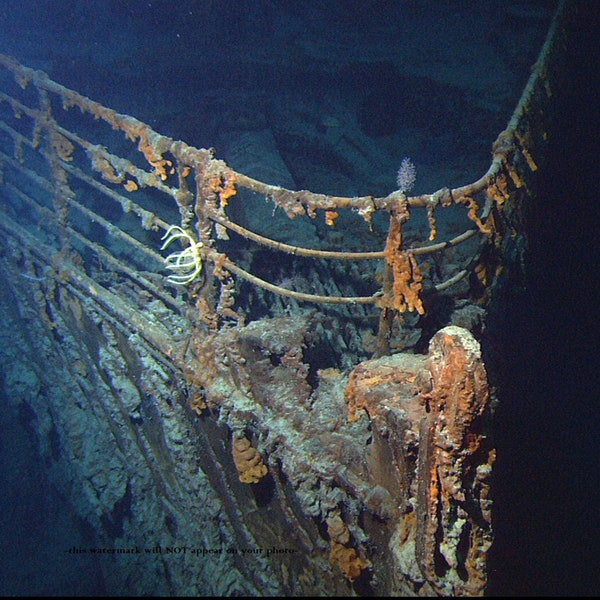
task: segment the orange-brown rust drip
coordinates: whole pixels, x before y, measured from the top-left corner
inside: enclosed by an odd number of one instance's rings
[[[335,220],[339,217],[339,213],[337,211],[327,210],[325,212],[325,221],[328,226],[334,226],[335,224]]]
[[[303,203],[304,195],[309,194],[308,192],[295,192],[287,190],[283,188],[273,189],[270,197],[277,206],[282,208],[290,219],[294,219],[298,216],[302,216],[306,215],[306,210]]]
[[[517,172],[511,164],[507,163],[506,164],[506,168],[513,182],[517,188],[519,188],[523,187],[523,182],[521,178]]]
[[[212,260],[214,267],[213,272],[216,277],[222,281],[230,277],[230,273],[226,268],[228,261],[228,257],[222,253],[214,252],[210,254],[210,260]]]
[[[237,193],[236,184],[236,176],[234,171],[228,170],[210,175],[208,179],[208,183],[211,191],[219,197],[219,205],[221,209],[225,208],[228,203],[228,199]]]
[[[123,186],[127,191],[132,192],[136,191],[140,188],[139,187],[135,181],[131,180],[127,180],[125,184]]]
[[[504,203],[510,196],[506,174],[502,173],[499,173],[490,183],[486,189],[487,194],[493,199],[498,207],[502,207]]]
[[[490,235],[494,233],[493,228],[487,223],[483,223],[477,214],[480,208],[474,198],[470,196],[461,196],[457,198],[456,202],[464,204],[469,208],[468,216],[477,226],[481,232]]]
[[[199,295],[196,300],[196,304],[195,305],[199,315],[200,320],[206,325],[211,332],[216,332],[219,327],[219,317],[205,296]]]
[[[252,446],[250,441],[244,437],[234,438],[232,452],[235,465],[238,472],[239,480],[244,483],[256,483],[262,479],[268,472],[268,468],[264,463],[258,451]]]
[[[149,141],[149,128],[144,125],[144,126],[137,128],[137,136],[135,137],[139,137],[138,150],[144,154],[144,156],[148,162],[154,169],[157,176],[164,182],[168,177],[174,173],[173,165],[172,161],[163,158],[162,154],[156,146]],[[136,129],[132,129],[134,133]]]
[[[377,304],[382,308],[392,308],[400,312],[412,311],[416,310],[420,314],[426,313],[419,295],[423,286],[422,282],[423,278],[415,257],[411,252],[402,250],[402,224],[399,218],[392,217],[385,250],[386,261],[391,268],[393,279],[392,292],[391,297],[385,294]]]
[[[430,229],[429,241],[434,241],[437,235],[437,224],[435,216],[435,205],[431,204],[432,205],[428,205],[427,210],[428,221]]]
[[[146,124],[126,115],[122,115],[80,94],[47,79],[42,87],[61,95],[63,102],[63,108],[66,110],[73,106],[77,106],[82,112],[87,112],[109,124],[113,129],[123,131],[129,140],[133,142],[138,140],[138,149],[154,169],[155,175],[164,181],[174,173],[172,161],[163,158],[162,154],[171,147],[172,139],[157,134]]]
[[[59,94],[62,98],[63,109],[67,110],[74,106],[78,107],[81,112],[87,112],[93,115],[95,119],[100,119],[111,125],[114,130],[125,130],[120,120],[117,112],[112,109],[107,108],[100,104],[76,92],[53,82],[49,83],[48,87],[54,92]]]
[[[198,195],[203,201],[203,211],[222,213],[224,207],[228,204],[228,200],[237,193],[237,175],[234,171],[230,169],[224,161],[215,159],[210,159],[197,165],[196,170],[196,178]]]
[[[48,130],[50,141],[53,150],[63,162],[71,162],[73,159],[72,153],[74,152],[74,145],[64,136],[52,128]]]
[[[522,135],[517,131],[515,131],[515,136],[518,141],[520,145],[521,151],[526,160],[531,171],[537,171],[538,167],[536,163],[528,149],[528,143]]]
[[[358,553],[355,548],[345,546],[336,542],[332,542],[330,557],[331,562],[338,565],[345,577],[351,581],[355,581],[369,565]]]
[[[370,566],[368,562],[360,556],[355,548],[350,545],[351,539],[350,531],[342,519],[339,514],[335,513],[326,519],[327,531],[331,542],[330,561],[338,566],[347,579],[354,581],[361,575],[362,571]]]
[[[490,391],[479,345],[467,330],[451,325],[439,331],[431,341],[427,366],[432,378],[432,390],[423,396],[429,407],[429,421],[423,425],[419,455],[419,512],[417,539],[417,558],[423,574],[440,594],[477,596],[484,594],[487,577],[487,554],[492,542],[490,522],[489,478],[495,454],[485,433],[485,415],[489,412]]]
[[[123,182],[124,178],[124,175],[118,175],[110,162],[97,147],[91,147],[88,151],[88,155],[90,158],[91,164],[93,169],[101,174],[104,179],[110,182],[119,184]]]
[[[204,411],[208,408],[204,395],[199,391],[191,397],[188,401],[190,408],[200,417]]]

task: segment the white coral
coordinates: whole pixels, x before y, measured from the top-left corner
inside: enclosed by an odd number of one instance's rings
[[[167,248],[174,240],[181,239],[187,244],[184,250],[170,254],[164,259],[167,269],[175,272],[167,277],[167,280],[178,285],[185,285],[193,281],[201,273],[203,257],[200,250],[203,246],[202,242],[196,242],[193,237],[182,228],[173,224],[168,229],[165,234],[161,239],[165,240],[161,248],[162,251]]]

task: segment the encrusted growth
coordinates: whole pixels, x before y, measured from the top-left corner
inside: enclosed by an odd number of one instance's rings
[[[244,483],[257,483],[268,474],[268,468],[264,463],[258,451],[252,446],[250,441],[244,437],[236,437],[233,442],[233,448],[232,452],[234,461],[239,475],[239,480]]]

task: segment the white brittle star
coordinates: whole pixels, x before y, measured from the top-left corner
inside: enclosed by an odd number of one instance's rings
[[[199,249],[203,247],[203,242],[196,242],[193,237],[182,228],[173,224],[168,229],[165,234],[161,239],[165,240],[160,250],[166,249],[175,239],[183,239],[187,244],[184,250],[169,254],[164,260],[167,269],[175,272],[167,277],[167,280],[178,285],[184,285],[190,283],[198,276],[202,269],[202,262],[203,258]]]

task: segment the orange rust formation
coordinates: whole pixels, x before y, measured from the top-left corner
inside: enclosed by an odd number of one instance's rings
[[[128,191],[131,192],[137,191],[139,188],[135,181],[131,180],[127,180],[123,187]]]
[[[339,216],[339,212],[335,211],[327,210],[325,212],[325,220],[326,224],[330,226],[334,226],[335,225],[335,221]]]
[[[439,331],[431,340],[428,357],[404,354],[362,362],[351,372],[345,394],[350,422],[358,421],[364,409],[371,421],[373,444],[370,466],[373,483],[396,489],[398,496],[407,498],[406,505],[400,505],[401,514],[398,523],[397,562],[404,560],[400,549],[414,543],[416,560],[423,575],[437,593],[444,595],[483,595],[487,579],[487,553],[492,543],[490,477],[495,455],[487,431],[491,414],[491,393],[478,342],[464,328],[449,326]]]
[[[209,186],[212,192],[218,195],[219,199],[220,208],[225,208],[228,203],[228,199],[236,194],[237,192],[235,185],[236,179],[234,171],[225,171],[225,172],[212,175],[209,178]]]
[[[488,223],[484,224],[477,214],[479,212],[480,208],[476,201],[475,201],[473,197],[464,195],[456,199],[456,202],[464,204],[468,207],[468,216],[477,226],[482,233],[488,234],[492,234],[493,230]]]
[[[261,456],[248,439],[244,437],[239,437],[234,439],[232,452],[235,465],[238,471],[240,481],[244,483],[256,483],[262,479],[268,472],[268,468],[264,463]]]
[[[363,409],[372,420],[383,406],[389,406],[398,399],[408,396],[416,396],[422,391],[422,374],[419,370],[422,366],[423,358],[417,355],[396,355],[392,361],[386,357],[374,361],[366,361],[360,364],[351,372],[345,392],[345,400],[348,404],[349,422],[354,422],[361,418]],[[390,389],[394,390],[390,396]]]
[[[199,417],[203,412],[208,406],[204,397],[201,393],[198,392],[189,399],[188,403],[191,408]]]
[[[415,310],[420,314],[424,314],[425,310],[420,296],[423,286],[423,277],[413,253],[402,250],[402,224],[399,218],[391,218],[390,225],[385,251],[385,256],[387,263],[391,269],[393,279],[391,290],[384,290],[384,295],[377,304],[382,308],[392,308],[402,313]]]
[[[347,578],[351,581],[356,580],[369,565],[367,561],[359,555],[356,549],[350,545],[351,535],[347,526],[339,515],[334,514],[326,520],[328,534],[331,541],[331,546],[330,559],[332,563],[336,564]]]
[[[432,377],[431,391],[423,395],[430,416],[429,424],[423,428],[423,459],[419,463],[419,502],[418,535],[425,541],[419,548],[418,556],[423,573],[433,581],[439,592],[466,595],[481,595],[485,589],[487,552],[492,544],[490,484],[491,469],[495,459],[495,451],[490,445],[486,432],[490,407],[490,389],[479,346],[471,335],[458,327],[448,327],[439,331],[431,341],[427,367]],[[440,570],[447,575],[439,578]]]

